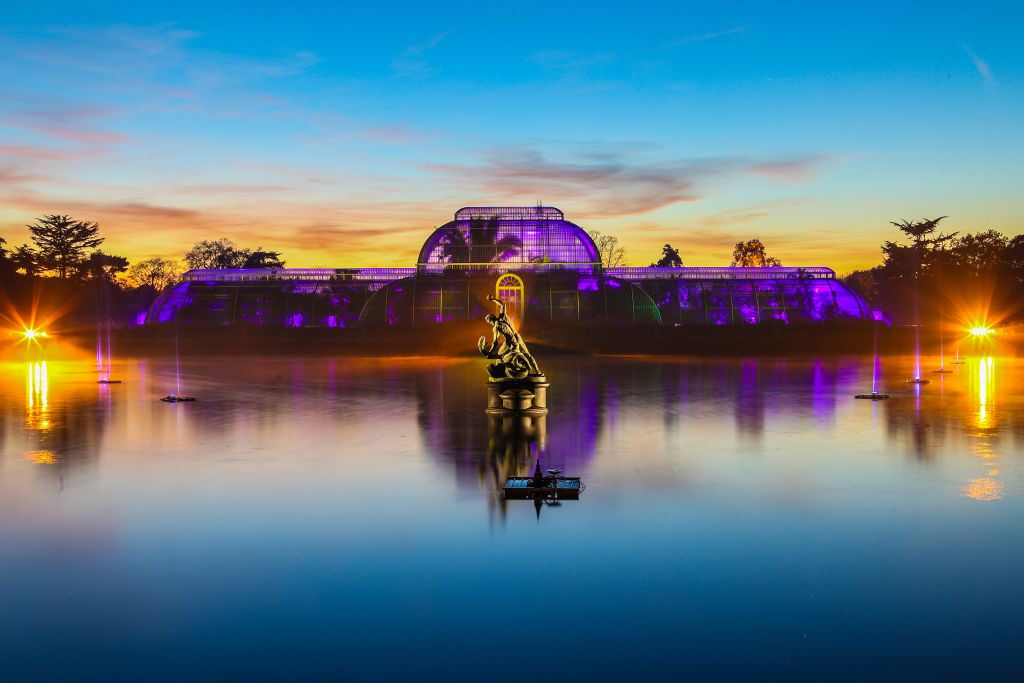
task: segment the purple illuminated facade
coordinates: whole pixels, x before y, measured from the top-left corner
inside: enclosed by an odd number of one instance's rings
[[[162,293],[145,316],[148,324],[179,322],[213,325],[250,324],[298,327],[419,326],[457,320],[479,319],[493,308],[485,299],[489,293],[508,301],[511,315],[520,322],[540,321],[627,325],[745,325],[771,322],[789,324],[813,323],[833,319],[874,319],[877,315],[861,297],[837,280],[833,270],[822,267],[685,267],[679,268],[633,267],[602,268],[597,248],[588,234],[553,207],[469,207],[458,210],[453,220],[436,229],[424,242],[415,268],[319,268],[190,270],[181,282]]]

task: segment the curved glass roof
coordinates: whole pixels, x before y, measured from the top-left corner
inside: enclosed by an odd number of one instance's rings
[[[580,227],[565,220],[561,211],[555,207],[466,207],[456,212],[455,219],[438,228],[428,237],[419,254],[418,267],[433,273],[454,268],[471,269],[497,269],[519,267],[528,264],[534,267],[598,267],[600,260],[597,248],[590,236]]]

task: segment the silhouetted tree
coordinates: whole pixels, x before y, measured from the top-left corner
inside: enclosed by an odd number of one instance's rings
[[[917,221],[902,220],[890,223],[911,239],[911,245],[903,245],[887,240],[882,247],[883,263],[889,279],[911,279],[916,280],[935,263],[938,253],[958,233],[943,234],[933,237],[939,223],[948,216],[941,216],[936,218]]]
[[[841,280],[855,291],[865,298],[869,302],[873,303],[877,301],[878,297],[878,273],[879,267],[870,269],[854,271],[842,277]]]
[[[737,242],[734,248],[732,266],[745,267],[780,266],[781,264],[780,260],[776,258],[767,256],[765,247],[759,239],[755,238],[744,242]]]
[[[8,275],[13,274],[16,268],[11,258],[12,253],[5,246],[7,243],[3,237],[0,237],[0,277],[6,278]]]
[[[97,247],[105,240],[98,236],[99,226],[96,222],[78,221],[66,215],[45,215],[34,224],[27,226],[31,232],[32,240],[38,247],[38,264],[44,269],[56,271],[59,278],[64,279],[86,258],[86,251]]]
[[[239,268],[243,266],[249,253],[239,249],[229,238],[221,238],[216,240],[203,240],[196,243],[184,256],[185,263],[189,269],[204,269]]]
[[[179,270],[177,262],[170,259],[158,258],[152,258],[134,263],[128,270],[125,280],[128,285],[135,288],[144,287],[149,287],[158,292],[176,283],[179,278]]]
[[[11,261],[16,269],[22,271],[29,277],[33,277],[40,271],[37,252],[24,243],[11,253]]]
[[[276,251],[265,251],[261,247],[257,247],[254,251],[248,252],[242,267],[247,268],[285,268],[285,262],[280,259],[281,253]],[[249,250],[241,250],[245,253]]]
[[[992,229],[974,234],[966,234],[952,241],[948,250],[948,259],[954,267],[958,267],[974,275],[993,272],[1002,266],[1009,242],[1008,238],[997,231]]]
[[[1004,267],[1008,274],[1020,285],[1024,285],[1024,234],[1013,237],[1008,241],[1003,258]]]
[[[651,265],[655,267],[681,267],[684,265],[678,250],[674,249],[671,245],[666,243],[663,247],[661,259]]]
[[[195,244],[184,256],[186,266],[191,269],[252,268],[284,268],[284,261],[280,260],[281,252],[271,251],[266,251],[259,247],[255,250],[238,248],[233,241],[227,238],[222,238],[215,240],[203,240]]]
[[[78,265],[78,274],[82,279],[101,280],[108,282],[113,282],[117,275],[127,270],[129,263],[125,257],[107,254],[98,249]]]
[[[619,241],[617,237],[604,234],[596,230],[587,231],[595,243],[598,250],[600,260],[603,266],[607,268],[622,266],[626,264],[625,249],[619,245]]]

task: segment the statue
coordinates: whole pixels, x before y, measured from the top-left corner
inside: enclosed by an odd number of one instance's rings
[[[541,371],[522,337],[515,328],[506,311],[506,303],[494,296],[488,295],[487,299],[497,304],[499,308],[497,315],[489,313],[484,320],[492,326],[492,340],[489,346],[484,335],[478,339],[478,348],[482,355],[494,361],[486,369],[492,380],[522,380],[530,376],[542,376]]]

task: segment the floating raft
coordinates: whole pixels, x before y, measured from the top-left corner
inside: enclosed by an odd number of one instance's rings
[[[121,384],[122,382],[121,380],[101,379],[96,381],[99,384]]]
[[[856,400],[857,399],[882,400],[890,398],[890,395],[877,392],[873,392],[869,394],[859,394],[855,395]]]
[[[578,499],[585,486],[579,477],[544,477],[538,486],[535,477],[509,477],[503,489],[505,499],[531,499],[537,496],[564,499]]]
[[[197,399],[193,397],[169,395],[160,399],[160,401],[171,403],[184,402],[193,402],[197,400]]]

